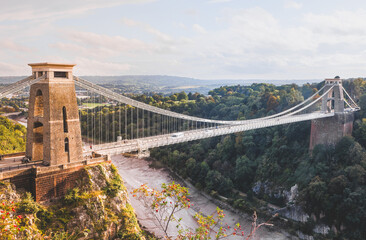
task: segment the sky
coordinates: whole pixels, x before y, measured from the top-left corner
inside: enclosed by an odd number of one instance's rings
[[[76,63],[74,75],[168,75],[206,79],[323,79],[338,75],[343,78],[356,77],[365,77],[366,63],[366,1],[361,0],[187,0],[23,0],[0,0],[0,76],[11,76],[30,75],[31,70],[27,63],[47,62]]]

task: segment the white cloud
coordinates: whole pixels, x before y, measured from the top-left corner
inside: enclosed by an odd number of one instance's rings
[[[4,51],[8,51],[9,50],[22,53],[26,52],[30,52],[33,51],[29,48],[20,44],[19,44],[12,40],[8,39],[0,39],[0,52]]]
[[[73,31],[68,34],[67,38],[72,41],[82,44],[82,46],[87,46],[91,48],[91,50],[106,50],[106,54],[108,51],[117,52],[129,52],[144,51],[149,50],[149,45],[140,40],[136,39],[130,39],[120,36],[112,36],[90,32]]]
[[[135,21],[131,19],[125,18],[123,18],[122,21],[123,24],[130,27],[137,27],[155,36],[159,40],[165,42],[171,42],[172,40],[172,38],[168,35],[163,33],[155,28],[154,28],[148,24],[143,23],[141,22]]]
[[[331,14],[326,15],[324,14],[319,15],[310,13],[305,15],[305,22],[311,27],[313,31],[320,34],[324,34],[337,35],[338,37],[351,36],[365,36],[366,32],[366,11],[361,9],[356,11],[337,11]]]
[[[199,33],[204,34],[208,32],[204,29],[206,28],[204,28],[198,24],[194,24],[193,27],[194,30]]]
[[[83,74],[90,69],[99,74],[113,75],[113,73],[126,74],[168,74],[209,78],[245,77],[250,78],[299,78],[299,76],[312,78],[345,73],[342,69],[348,69],[354,73],[366,62],[366,49],[364,29],[366,29],[365,21],[360,21],[366,16],[364,11],[352,12],[337,12],[326,15],[305,14],[301,23],[290,27],[283,24],[266,10],[257,7],[228,13],[221,24],[227,27],[212,32],[207,30],[197,23],[192,25],[192,29],[197,32],[202,33],[189,38],[179,38],[166,34],[146,23],[125,18],[121,20],[123,24],[132,28],[138,28],[155,37],[155,42],[148,41],[143,38],[131,39],[120,36],[111,36],[87,32],[73,31],[66,35],[66,41],[52,45],[60,50],[79,55],[82,62],[79,67]],[[85,61],[97,58],[101,61],[109,62],[110,57],[124,63],[120,66],[115,62],[104,65],[100,63]],[[346,16],[349,20],[345,21],[340,16]],[[346,46],[351,44],[353,53]],[[90,63],[92,68],[86,67]]]
[[[284,5],[285,8],[294,9],[301,9],[303,6],[303,4],[295,1],[289,0],[287,0]]]
[[[188,9],[184,11],[185,14],[190,16],[194,16],[193,17],[198,15],[198,11],[195,9]]]
[[[111,0],[106,5],[96,0],[66,0],[64,5],[60,2],[37,0],[33,3],[23,0],[24,5],[5,5],[0,10],[0,75],[17,75],[30,73],[27,62],[46,61],[76,62],[78,75],[163,74],[178,75],[205,78],[318,78],[338,75],[347,76],[359,76],[363,74],[366,63],[366,11],[361,9],[353,11],[332,11],[322,14],[302,12],[296,16],[296,21],[289,23],[275,16],[275,12],[260,7],[237,9],[225,9],[212,18],[202,20],[203,12],[191,18],[186,16],[186,12],[182,11],[180,18],[173,18],[170,24],[159,24],[162,20],[142,21],[138,14],[121,19],[120,15],[114,17],[115,25],[110,25],[104,29],[86,27],[81,23],[73,27],[52,20],[83,14],[83,23],[89,19],[87,13],[99,8],[134,2]],[[131,31],[133,35],[124,35],[120,30],[122,22],[124,30]],[[296,1],[287,1],[288,5],[296,8]],[[16,19],[27,19],[27,21],[20,22]],[[213,25],[206,25],[210,19]],[[1,23],[7,17],[11,19]],[[149,2],[141,0],[140,3]]]
[[[360,76],[366,63],[366,29],[366,12],[362,11],[350,12],[333,12],[326,15],[307,14],[302,18],[302,22],[293,26],[286,26],[267,11],[261,8],[252,8],[228,13],[226,19],[227,27],[222,30],[209,32],[205,35],[193,39],[194,44],[189,46],[190,52],[196,56],[190,58],[191,65],[198,66],[201,72],[212,73],[209,77],[216,78],[234,76],[274,78],[308,78],[332,76],[337,73],[349,76],[355,75]]]
[[[30,74],[31,71],[26,67],[28,66],[20,66],[16,64],[7,63],[3,62],[0,62],[0,72],[2,76],[11,76],[18,75],[16,76]]]
[[[129,71],[132,67],[132,65],[128,64],[105,61],[100,61],[92,59],[80,57],[76,57],[74,61],[78,64],[75,68],[75,75],[102,75],[106,76],[107,75],[111,76],[116,75],[121,75],[128,74]]]
[[[45,19],[48,21],[61,18],[66,18],[70,16],[76,16],[87,12],[93,10],[101,8],[106,8],[124,4],[137,4],[151,2],[156,0],[111,0],[107,1],[93,0],[66,0],[60,1],[38,0],[29,1],[27,0],[19,0],[14,3],[2,3],[0,10],[0,22],[5,21],[12,21],[35,20]]]
[[[233,0],[211,0],[207,2],[211,3],[221,3],[230,2]]]

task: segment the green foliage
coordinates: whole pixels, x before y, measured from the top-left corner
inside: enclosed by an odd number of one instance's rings
[[[72,233],[67,232],[63,231],[59,231],[54,233],[52,233],[44,239],[48,239],[49,238],[55,240],[75,240],[79,239],[83,237],[87,237],[88,235],[89,230],[85,230],[84,232],[78,233],[78,234],[74,232]]]
[[[227,178],[226,178],[219,172],[215,170],[210,170],[207,174],[205,181],[205,183],[207,191],[217,190],[220,194],[226,194],[231,191],[232,185],[233,185],[231,180]]]
[[[117,234],[117,236],[121,239],[127,239],[138,240],[142,239],[141,234],[136,232],[136,226],[138,226],[138,223],[136,217],[134,213],[134,209],[132,207],[128,202],[122,212],[122,213],[119,217],[121,221],[122,226],[121,227]]]
[[[35,202],[31,193],[27,192],[26,193],[25,195],[19,203],[18,206],[19,211],[22,212],[30,214],[36,214],[41,208],[39,204]]]
[[[342,225],[346,227],[342,234],[350,239],[366,239],[366,230],[360,227],[366,224],[365,219],[361,213],[366,213],[366,202],[364,198],[366,179],[366,82],[363,78],[343,81],[343,85],[363,110],[355,114],[354,137],[344,137],[334,148],[320,145],[316,146],[310,155],[308,150],[310,129],[310,122],[303,122],[245,132],[166,147],[151,150],[151,156],[166,164],[183,177],[189,178],[195,186],[208,192],[235,198],[231,189],[233,187],[252,196],[251,188],[256,181],[269,182],[276,186],[289,188],[297,183],[301,193],[298,200],[309,214],[314,214],[330,225],[334,225],[340,230]],[[270,84],[253,84],[249,86],[224,86],[210,91],[211,99],[199,97],[195,99],[195,106],[185,110],[179,107],[170,107],[177,112],[185,112],[191,115],[213,119],[231,120],[256,118],[274,114],[289,108],[309,97],[321,87],[323,83],[318,84],[305,84],[301,87],[294,85],[275,86]],[[281,203],[281,199],[277,199],[272,196],[265,196],[267,200],[277,204]],[[245,204],[240,201],[233,203],[241,209]],[[189,99],[193,98],[193,94],[188,94]],[[166,106],[163,99],[162,106]],[[309,223],[308,229],[313,225]]]
[[[53,212],[48,210],[49,209],[41,208],[37,213],[36,215],[37,217],[40,221],[37,222],[37,225],[40,230],[44,231],[48,230],[50,226],[49,225],[52,221],[54,217],[54,213]]]
[[[353,124],[355,124],[355,128],[353,134],[357,142],[364,148],[366,147],[366,122],[364,121],[357,121]],[[365,102],[366,100],[366,94],[365,96]],[[365,107],[366,109],[366,106]]]
[[[325,213],[325,220],[329,225],[333,225],[340,231],[342,226],[347,228],[342,231],[342,236],[346,238],[357,239],[364,239],[366,232],[358,226],[363,226],[366,222],[366,218],[362,213],[366,211],[366,188],[365,184],[366,172],[365,166],[366,156],[365,149],[351,137],[345,137],[336,145],[335,149],[318,146],[313,152],[313,156],[308,163],[303,163],[304,167],[308,169],[310,173],[313,177],[309,184],[303,186],[302,190],[298,199],[300,203],[309,214],[314,213],[318,220]]]
[[[25,151],[25,144],[26,128],[23,126],[19,124],[15,124],[10,121],[6,117],[0,116],[0,154],[5,154],[17,152],[21,152]]]
[[[73,188],[68,190],[66,195],[64,196],[64,200],[66,204],[78,204],[82,202],[85,197],[85,193],[80,193],[80,189],[78,188]]]
[[[107,180],[107,185],[103,190],[104,192],[107,196],[112,198],[117,196],[118,192],[124,190],[125,188],[123,184],[123,181],[118,172],[117,168],[112,164],[110,168],[110,170],[112,174],[112,178],[109,180]],[[100,169],[101,170],[101,166],[98,166]]]
[[[117,193],[123,189],[122,184],[122,182],[120,178],[113,178],[112,180],[107,182],[107,186],[103,189],[106,195],[112,198],[117,196]]]

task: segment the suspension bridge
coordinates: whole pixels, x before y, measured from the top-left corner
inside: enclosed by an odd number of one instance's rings
[[[179,113],[156,107],[136,100],[73,75],[71,70],[75,65],[65,64],[39,63],[30,65],[33,70],[33,75],[1,89],[0,96],[2,98],[20,91],[27,87],[31,87],[30,93],[27,141],[27,155],[34,160],[47,160],[50,165],[62,162],[70,162],[74,159],[91,155],[93,152],[111,155],[137,151],[142,152],[152,148],[202,139],[273,126],[318,119],[331,118],[340,113],[351,113],[359,110],[358,106],[343,87],[341,78],[325,79],[323,86],[310,97],[297,105],[276,114],[256,119],[231,121],[202,118]],[[86,94],[84,100],[88,105],[77,104],[75,86],[79,89],[83,89]],[[54,158],[59,158],[65,155],[66,160],[58,161],[50,161]],[[58,142],[56,147],[52,142]]]

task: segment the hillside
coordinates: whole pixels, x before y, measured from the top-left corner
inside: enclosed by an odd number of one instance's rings
[[[84,178],[80,179],[78,188],[71,189],[65,197],[57,201],[53,200],[51,204],[47,203],[41,204],[34,202],[30,194],[26,194],[15,189],[13,185],[5,182],[0,182],[0,197],[2,205],[0,205],[0,216],[4,219],[0,226],[0,232],[3,238],[2,239],[98,239],[120,239],[143,240],[145,239],[139,226],[133,209],[129,203],[128,194],[123,182],[116,169],[112,164],[102,164],[95,166],[89,166],[84,168]]]
[[[334,147],[317,145],[311,154],[308,149],[309,145],[310,121],[261,129],[161,148],[153,149],[151,156],[173,169],[180,175],[188,179],[199,188],[213,195],[222,195],[228,198],[228,202],[240,209],[249,211],[254,208],[267,209],[267,205],[258,200],[264,200],[281,207],[301,206],[305,213],[295,212],[295,214],[304,216],[308,219],[300,229],[311,236],[317,228],[326,229],[327,238],[366,239],[366,232],[363,227],[366,223],[366,157],[366,143],[365,139],[366,125],[366,110],[356,113],[353,133],[353,137],[345,137]],[[222,119],[231,120],[256,118],[276,113],[293,106],[309,96],[321,86],[316,84],[299,86],[295,85],[276,86],[267,84],[254,84],[250,86],[233,86],[223,87],[210,91],[211,97],[190,104],[190,108],[182,108],[178,106],[170,106],[171,110],[213,119]],[[344,82],[344,86],[358,102],[362,110],[366,108],[366,81],[361,79]],[[291,198],[292,188],[300,193]]]
[[[26,128],[20,124],[16,124],[12,122],[4,116],[0,116],[0,154],[7,154],[17,152],[25,152],[26,132]]]

